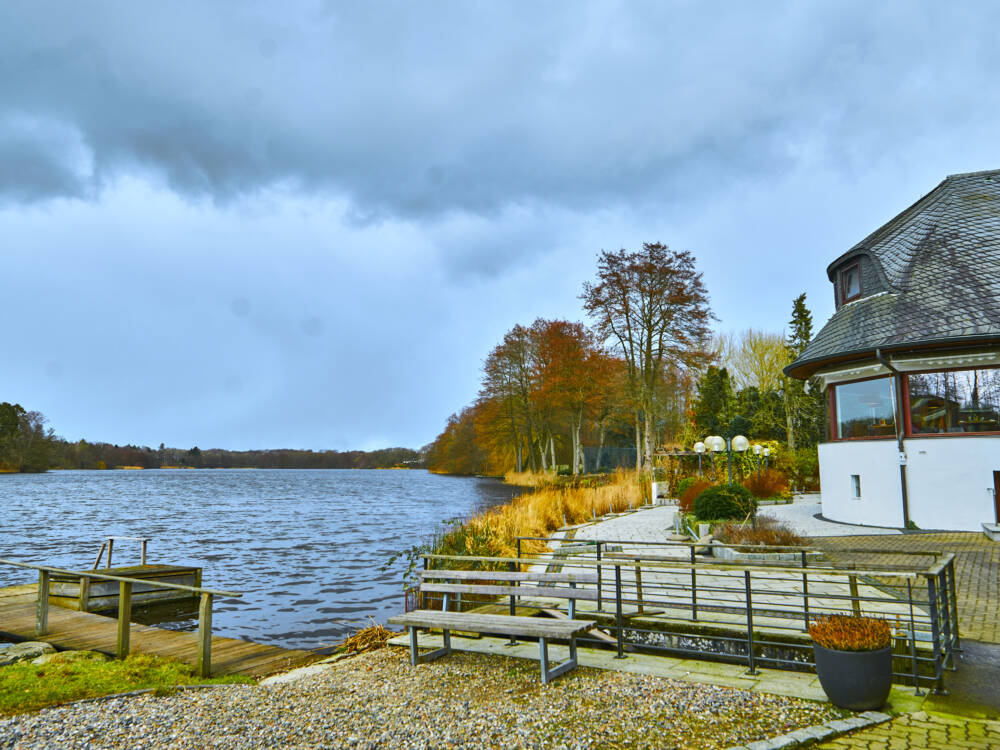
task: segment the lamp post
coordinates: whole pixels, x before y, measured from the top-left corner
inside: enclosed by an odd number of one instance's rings
[[[768,466],[767,467],[768,458],[770,451],[769,447],[764,447],[763,449],[764,463],[764,467],[765,471],[767,470]]]
[[[706,444],[700,441],[694,444],[693,449],[698,455],[698,473],[700,479],[702,476],[702,456],[706,451]]]
[[[716,435],[706,437],[704,442],[707,448],[716,453],[726,450],[727,456],[727,464],[728,480],[729,486],[732,486],[732,451],[743,452],[749,448],[749,442],[745,436],[741,435],[736,435],[730,438],[725,438]]]
[[[762,446],[758,444],[754,444],[752,447],[753,452],[755,455],[756,459],[757,479],[760,480],[760,458],[762,451]]]

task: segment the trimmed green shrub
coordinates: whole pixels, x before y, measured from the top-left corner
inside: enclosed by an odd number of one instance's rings
[[[693,505],[693,511],[698,518],[703,520],[742,519],[757,512],[757,501],[750,491],[741,485],[735,484],[731,486],[723,485],[713,486],[701,492],[695,499]]]

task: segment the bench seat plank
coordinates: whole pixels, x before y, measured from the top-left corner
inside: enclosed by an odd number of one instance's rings
[[[435,583],[424,582],[420,585],[421,591],[429,593],[464,594],[473,594],[497,596],[514,596],[523,597],[530,596],[593,601],[597,601],[599,597],[597,589],[590,589],[559,587],[506,586],[494,584],[469,584]]]
[[[419,572],[421,578],[490,581],[526,581],[568,583],[596,584],[598,580],[596,573],[546,573],[542,572],[492,571],[443,570],[423,570]]]
[[[409,627],[439,628],[445,630],[464,631],[552,639],[569,639],[595,628],[597,623],[592,621],[569,619],[557,619],[503,615],[492,615],[449,612],[434,610],[415,610],[408,613],[389,618],[388,623]]]

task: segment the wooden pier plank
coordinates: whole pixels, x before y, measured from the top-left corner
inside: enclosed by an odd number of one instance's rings
[[[306,651],[296,650],[213,635],[211,664],[213,675],[240,674],[258,678],[317,661],[321,657]],[[117,619],[51,605],[48,617],[48,633],[40,638],[60,650],[93,650],[115,656],[117,647]],[[199,650],[197,633],[167,630],[131,622],[129,629],[131,653],[146,653],[171,658],[197,667]],[[0,635],[15,640],[36,640],[36,587],[31,585],[0,589]]]

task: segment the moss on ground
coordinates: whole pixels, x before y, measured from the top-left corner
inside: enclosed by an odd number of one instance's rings
[[[251,677],[231,676],[204,679],[197,676],[193,667],[176,661],[143,654],[134,654],[124,660],[76,659],[55,657],[42,664],[36,664],[26,661],[0,667],[0,717],[39,710],[45,707],[78,700],[146,689],[168,692],[179,685],[253,683]]]

